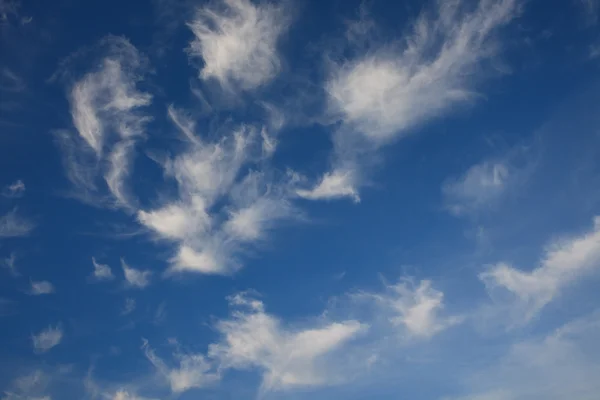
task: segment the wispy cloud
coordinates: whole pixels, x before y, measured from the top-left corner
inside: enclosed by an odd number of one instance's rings
[[[446,397],[442,400],[507,400],[540,399],[556,400],[567,399],[594,399],[600,389],[600,383],[595,378],[600,372],[600,347],[595,339],[600,333],[600,322],[598,312],[572,321],[545,335],[517,341],[511,345],[507,353],[498,360],[487,363],[483,368],[473,369],[463,382],[466,394],[456,397]]]
[[[27,236],[35,227],[35,224],[29,220],[19,215],[17,207],[16,206],[13,210],[2,216],[0,216],[0,238],[17,237]]]
[[[371,299],[376,301],[379,306],[378,313],[385,315],[390,323],[408,337],[423,338],[429,338],[452,326],[461,322],[463,318],[459,316],[450,316],[444,315],[444,294],[432,287],[432,282],[428,280],[423,280],[416,284],[412,278],[401,278],[398,283],[386,286],[386,290],[381,293],[368,293],[362,292],[355,296],[360,299]]]
[[[15,277],[20,275],[17,268],[16,263],[16,253],[12,252],[9,257],[8,257],[3,260],[1,260],[0,265],[8,269],[9,273],[13,276],[15,276]]]
[[[332,63],[325,87],[328,94],[328,111],[334,121],[341,121],[342,125],[334,135],[334,150],[332,170],[328,176],[345,176],[351,178],[339,186],[340,190],[317,191],[326,179],[322,179],[317,185],[316,194],[307,198],[331,198],[344,196],[356,199],[359,185],[364,178],[364,169],[374,151],[393,140],[405,136],[417,127],[447,112],[457,106],[474,100],[476,84],[482,80],[482,64],[496,57],[501,46],[497,36],[498,29],[512,20],[518,12],[518,0],[481,0],[473,9],[462,1],[435,2],[435,11],[422,13],[415,22],[403,41],[384,44],[372,43],[366,49],[357,49],[358,56]]]
[[[460,177],[446,181],[443,186],[442,190],[448,210],[453,214],[459,215],[475,211],[485,206],[491,205],[495,201],[504,193],[511,178],[511,173],[508,166],[501,162],[485,161],[471,167]]]
[[[43,395],[52,380],[50,376],[39,369],[35,369],[30,373],[20,376],[13,380],[8,389],[3,392],[2,400],[51,400],[51,396]]]
[[[151,119],[140,110],[151,103],[152,98],[150,94],[139,91],[136,86],[141,79],[146,66],[146,59],[124,38],[109,36],[101,41],[95,50],[101,54],[98,66],[94,65],[93,70],[82,77],[69,83],[69,97],[73,122],[77,135],[73,135],[68,132],[59,132],[57,137],[65,155],[64,162],[69,179],[80,191],[79,196],[85,199],[91,197],[96,201],[102,202],[101,191],[98,187],[98,177],[102,176],[115,204],[124,207],[130,207],[134,200],[130,197],[126,187],[125,181],[129,174],[130,161],[136,138],[142,137],[145,124]],[[72,79],[71,66],[85,57],[98,60],[98,56],[88,54],[91,50],[84,50],[75,54],[65,61],[58,75]]]
[[[121,315],[125,316],[128,315],[133,312],[136,308],[136,303],[135,299],[130,298],[126,298],[125,303],[121,312]]]
[[[14,16],[18,16],[18,11],[20,7],[20,2],[15,0],[0,0],[0,24],[8,20],[9,16],[13,15]]]
[[[299,215],[290,202],[295,177],[291,175],[280,176],[269,167],[262,151],[263,137],[257,128],[247,125],[232,128],[224,126],[220,140],[206,143],[195,131],[194,121],[171,107],[168,114],[188,143],[186,150],[172,159],[163,162],[166,176],[175,179],[179,190],[178,197],[158,209],[138,212],[138,221],[163,239],[177,243],[177,251],[171,262],[170,273],[186,271],[208,274],[230,274],[240,267],[236,256],[249,245],[263,240],[267,232],[278,222]]]
[[[456,216],[471,215],[491,209],[497,206],[526,181],[536,166],[536,154],[527,146],[516,146],[500,156],[491,157],[471,166],[461,176],[448,178],[442,185],[442,192],[447,210]]]
[[[2,194],[4,197],[11,198],[16,198],[20,197],[24,194],[25,190],[25,185],[22,180],[18,180],[13,183],[9,185],[8,185],[2,190]]]
[[[149,285],[151,280],[152,272],[147,270],[138,270],[131,267],[122,259],[121,260],[122,267],[124,274],[125,280],[129,286],[142,289]]]
[[[267,2],[256,4],[248,0],[223,0],[218,4],[213,4],[198,9],[194,18],[188,25],[196,38],[190,43],[189,52],[191,56],[201,58],[204,64],[199,73],[202,79],[215,79],[224,88],[230,90],[239,88],[248,90],[258,87],[270,81],[279,73],[280,61],[277,49],[278,39],[287,29],[290,19],[285,6]]]
[[[205,387],[212,384],[221,378],[220,374],[229,369],[243,370],[256,369],[262,372],[261,392],[266,392],[293,388],[312,387],[337,383],[343,380],[343,376],[338,375],[335,363],[330,363],[329,357],[368,329],[367,325],[351,320],[340,322],[317,321],[314,326],[296,329],[288,327],[277,318],[265,312],[263,303],[245,293],[229,297],[230,305],[233,309],[231,318],[218,321],[215,327],[221,337],[219,341],[210,345],[207,355],[175,353],[179,367],[171,368],[151,349],[146,341],[143,346],[146,356],[156,368],[158,372],[169,384],[173,393],[180,393],[193,388]]]
[[[106,281],[114,279],[114,274],[113,276],[112,269],[107,265],[98,263],[94,257],[92,257],[92,261],[94,269],[92,276],[93,279],[99,281]]]
[[[55,327],[50,326],[36,335],[32,335],[31,337],[34,350],[41,353],[46,352],[52,348],[58,345],[62,340],[63,336],[63,332],[62,327],[59,325]]]
[[[26,85],[22,78],[16,73],[7,67],[3,67],[0,71],[0,91],[5,92],[21,92],[26,89]]]
[[[327,355],[342,347],[369,327],[354,320],[340,322],[326,323],[304,329],[288,329],[275,317],[265,312],[263,302],[240,293],[229,300],[235,310],[231,319],[220,321],[216,328],[223,337],[221,341],[209,347],[209,357],[219,360],[220,367],[241,369],[256,368],[263,371],[262,390],[268,391],[296,387],[307,387],[332,384],[341,379],[336,374],[335,367],[327,364]]]
[[[159,358],[151,348],[146,340],[144,340],[143,348],[146,356],[156,369],[159,375],[168,382],[170,388],[173,393],[181,393],[196,388],[208,387],[220,379],[219,374],[211,370],[214,369],[202,354],[176,354],[175,357],[178,362],[178,366],[171,368],[160,358]]]
[[[502,300],[500,305],[507,305],[517,322],[527,322],[545,306],[558,296],[563,288],[593,271],[600,265],[600,218],[596,216],[592,230],[580,235],[566,238],[549,244],[540,258],[540,262],[535,268],[528,270],[520,270],[506,263],[499,263],[492,266],[480,276],[492,296],[507,293],[511,295],[506,304]]]
[[[31,281],[31,286],[28,292],[31,295],[43,295],[50,294],[55,292],[55,288],[53,284],[51,282],[45,281]]]

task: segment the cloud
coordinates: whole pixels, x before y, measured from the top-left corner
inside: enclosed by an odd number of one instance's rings
[[[531,146],[521,145],[513,148],[501,155],[486,159],[470,167],[458,177],[451,177],[442,184],[442,192],[447,210],[455,216],[471,215],[492,208],[506,198],[527,180],[537,165],[537,156]]]
[[[39,334],[30,336],[32,340],[34,350],[39,353],[47,352],[47,351],[56,346],[62,341],[63,335],[62,327],[59,325],[55,327],[50,326],[46,329],[41,331]]]
[[[549,334],[518,341],[512,344],[507,353],[498,360],[489,363],[483,368],[471,371],[464,383],[466,394],[456,397],[446,397],[442,400],[515,400],[538,399],[550,400],[571,399],[595,399],[600,389],[600,383],[595,378],[600,372],[600,348],[595,339],[600,333],[600,321],[598,312],[563,325]]]
[[[403,41],[384,44],[372,43],[364,49],[354,49],[355,57],[332,62],[325,86],[328,97],[328,114],[341,125],[334,135],[333,175],[338,171],[352,171],[352,180],[346,181],[341,190],[327,197],[340,197],[344,195],[354,199],[362,177],[358,174],[378,148],[393,140],[406,136],[415,128],[474,99],[476,84],[483,79],[482,69],[484,63],[493,59],[499,53],[498,29],[510,22],[518,12],[518,0],[482,0],[473,8],[461,1],[444,2],[437,0],[435,12],[423,12],[417,19]]]
[[[108,265],[97,263],[94,257],[92,257],[92,261],[94,268],[93,274],[92,276],[95,280],[100,281],[106,281],[114,279],[114,274],[113,276],[112,269]]]
[[[354,186],[355,179],[352,171],[341,171],[337,170],[325,174],[319,183],[313,188],[309,190],[303,189],[296,190],[297,195],[303,198],[312,200],[325,199],[333,199],[347,197],[351,198],[355,202],[360,202],[360,198],[358,193]]]
[[[191,389],[207,387],[220,379],[219,375],[215,372],[211,372],[212,366],[202,354],[174,354],[178,362],[178,367],[169,368],[163,360],[159,358],[149,346],[148,342],[144,340],[143,348],[145,354],[149,361],[153,364],[157,371],[168,383],[173,393],[182,393]]]
[[[0,91],[5,92],[21,92],[26,89],[26,85],[22,78],[18,74],[6,67],[3,67],[0,71]]]
[[[2,216],[0,216],[0,238],[19,237],[27,236],[35,227],[35,224],[31,222],[31,221],[20,216],[16,207],[13,210]]]
[[[322,323],[317,326],[304,329],[288,329],[275,317],[265,312],[263,303],[244,294],[239,294],[230,298],[231,306],[235,308],[231,319],[219,321],[215,328],[222,336],[221,342],[209,346],[208,356],[219,361],[220,368],[250,369],[257,368],[263,371],[262,391],[267,391],[300,387],[311,387],[336,383],[340,378],[336,373],[335,366],[327,364],[327,356],[342,347],[367,329],[367,326],[354,320],[330,323]]]
[[[207,387],[221,379],[221,375],[228,370],[248,370],[257,369],[262,372],[261,392],[307,387],[312,387],[339,383],[345,378],[339,374],[339,365],[331,359],[342,348],[367,330],[368,326],[353,320],[338,322],[319,321],[313,326],[302,329],[287,327],[277,318],[265,312],[263,303],[251,297],[246,293],[241,293],[229,298],[232,313],[230,318],[217,321],[215,328],[220,337],[218,341],[210,345],[206,355],[200,354],[176,352],[173,356],[176,361],[176,367],[171,367],[154,352],[145,339],[142,347],[147,358],[154,366],[159,374],[169,385],[173,393],[182,393],[191,389]]]
[[[25,190],[25,185],[22,180],[18,180],[13,183],[7,186],[2,190],[2,194],[4,197],[11,198],[16,198],[20,197],[24,194]]]
[[[581,278],[589,274],[600,266],[600,217],[595,217],[593,230],[577,236],[569,237],[552,243],[547,247],[541,257],[538,266],[528,271],[520,270],[506,263],[499,263],[492,266],[480,275],[480,279],[484,282],[491,295],[509,295],[508,299],[502,298],[502,303],[506,302],[518,319],[527,322],[544,307],[560,294],[561,290]]]
[[[125,301],[125,304],[122,311],[121,310],[121,315],[125,316],[126,315],[130,314],[132,312],[136,309],[136,302],[135,300],[131,298],[127,298]]]
[[[153,323],[157,325],[162,323],[166,320],[167,314],[166,304],[164,301],[159,304],[154,314],[153,321]]]
[[[11,275],[15,277],[20,275],[17,269],[16,264],[16,255],[13,251],[13,253],[9,254],[11,255],[0,262],[0,263],[3,267],[7,268]]]
[[[126,390],[119,390],[114,393],[115,394],[110,395],[106,395],[103,397],[109,400],[151,400],[151,399],[144,397],[139,396]]]
[[[452,214],[459,215],[477,210],[495,201],[504,193],[511,178],[511,173],[508,165],[501,162],[484,161],[469,168],[463,175],[458,178],[449,180],[444,183],[442,189],[448,209]]]
[[[215,79],[224,88],[229,90],[239,88],[245,90],[254,89],[271,81],[280,71],[280,61],[277,49],[278,40],[287,29],[290,19],[283,5],[276,6],[272,3],[255,4],[248,0],[223,0],[219,6],[210,5],[198,9],[193,20],[188,25],[195,37],[190,44],[189,53],[192,58],[202,58],[203,66],[200,70],[200,79]]]
[[[357,295],[359,299],[363,298],[375,300],[380,307],[379,312],[386,316],[391,324],[406,333],[408,337],[429,338],[452,326],[462,322],[463,318],[458,316],[443,316],[444,304],[444,294],[432,287],[431,280],[421,280],[417,286],[411,278],[402,278],[396,284],[386,286],[386,291],[382,293],[368,293],[362,292]]]
[[[41,295],[50,294],[55,292],[55,289],[52,283],[47,281],[31,281],[31,287],[28,293],[31,295]]]
[[[0,0],[0,24],[5,23],[8,19],[10,15],[18,16],[18,11],[20,7],[20,2],[15,0]]]
[[[14,379],[10,386],[10,389],[4,391],[3,394],[2,400],[51,400],[51,397],[43,395],[47,388],[51,379],[46,373],[39,369],[36,369],[27,374]]]
[[[206,274],[230,274],[240,267],[237,256],[252,244],[264,240],[268,232],[280,221],[299,216],[289,199],[293,195],[294,176],[289,174],[281,177],[270,168],[262,152],[263,138],[256,127],[245,125],[233,128],[225,126],[218,141],[205,142],[196,134],[194,121],[174,108],[169,108],[169,116],[188,144],[186,149],[173,158],[165,160],[162,164],[166,176],[177,183],[178,196],[157,209],[138,212],[138,221],[162,239],[176,243],[177,249],[171,260],[170,273],[191,272]]]
[[[147,270],[138,270],[131,267],[122,259],[121,260],[122,268],[124,273],[125,279],[129,286],[137,288],[143,288],[147,287],[150,283],[152,272]]]
[[[72,118],[77,136],[65,131],[58,133],[57,137],[65,155],[64,161],[68,177],[80,192],[78,196],[89,201],[99,195],[97,178],[103,175],[106,186],[113,198],[113,204],[131,209],[134,200],[128,194],[125,181],[129,174],[135,140],[143,135],[144,127],[152,119],[142,112],[144,107],[150,105],[153,97],[148,93],[139,91],[137,86],[146,68],[146,59],[125,39],[108,35],[94,50],[103,56],[90,55],[91,50],[81,50],[65,61],[58,76],[69,77],[69,97]],[[83,58],[88,64],[90,59],[98,60],[92,71],[73,81],[70,70]],[[104,201],[101,196],[96,201]]]

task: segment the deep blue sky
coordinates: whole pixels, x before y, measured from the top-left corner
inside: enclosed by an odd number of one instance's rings
[[[599,0],[313,1],[190,0],[118,1],[0,1],[0,400],[98,399],[423,399],[456,400],[595,399],[600,391],[599,303],[600,233],[600,112],[600,4]]]

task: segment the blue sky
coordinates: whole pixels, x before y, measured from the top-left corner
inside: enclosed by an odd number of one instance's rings
[[[100,400],[199,399],[403,399],[469,400],[596,399],[600,389],[600,296],[598,292],[600,261],[600,77],[600,3],[596,0],[315,1],[311,0],[254,1],[246,0],[52,1],[0,0],[0,400],[96,399]]]

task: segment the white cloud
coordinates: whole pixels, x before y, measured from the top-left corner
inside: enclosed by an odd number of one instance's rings
[[[266,313],[262,302],[248,297],[242,294],[230,298],[231,304],[236,308],[231,319],[219,321],[216,328],[223,337],[221,341],[209,347],[209,357],[218,360],[221,368],[249,369],[257,368],[263,371],[262,391],[266,391],[298,387],[309,387],[336,383],[341,378],[336,375],[334,366],[327,363],[327,355],[341,348],[351,340],[366,330],[367,326],[354,320],[331,323],[323,323],[318,326],[305,329],[288,329],[275,317]]]
[[[304,387],[311,387],[336,384],[344,380],[344,375],[338,374],[340,365],[332,359],[350,341],[366,331],[368,326],[353,320],[338,322],[319,321],[312,327],[301,329],[287,327],[277,318],[265,312],[263,303],[243,293],[229,298],[230,305],[233,309],[231,318],[217,321],[215,328],[220,336],[218,341],[210,345],[207,355],[176,352],[174,356],[178,367],[171,367],[152,350],[145,339],[143,347],[146,356],[156,369],[159,375],[167,382],[174,393],[181,393],[194,388],[206,387],[221,379],[221,374],[230,369],[237,370],[257,369],[262,372],[261,392]]]
[[[43,395],[42,393],[46,391],[48,385],[51,379],[48,375],[41,370],[37,369],[32,371],[32,372],[14,379],[10,386],[10,389],[3,391],[3,395],[2,400],[51,400],[50,396]]]
[[[94,268],[93,275],[92,275],[95,280],[101,281],[105,281],[114,279],[114,274],[113,276],[112,269],[107,265],[98,263],[93,256],[92,261]]]
[[[600,333],[600,323],[598,312],[589,316],[569,323],[542,337],[526,339],[512,344],[508,352],[499,360],[488,363],[485,367],[472,371],[465,381],[466,395],[443,399],[447,400],[553,400],[572,399],[595,400],[600,389],[600,384],[596,378],[600,372],[600,348],[596,339]]]
[[[121,315],[127,315],[134,311],[136,308],[136,302],[135,300],[131,298],[127,298],[125,301],[125,304],[121,312]]]
[[[444,183],[442,190],[445,197],[446,204],[450,212],[456,215],[460,215],[477,210],[492,203],[502,196],[509,184],[511,177],[511,171],[509,165],[502,162],[485,161],[470,168],[459,178],[449,180]]]
[[[69,179],[82,193],[77,195],[85,200],[92,201],[89,197],[98,197],[97,179],[99,174],[103,176],[107,187],[113,198],[113,203],[120,206],[130,208],[133,202],[126,190],[125,181],[129,173],[135,140],[143,134],[144,127],[150,118],[142,113],[142,109],[151,103],[152,96],[137,89],[136,85],[142,78],[142,73],[146,66],[146,60],[126,39],[110,36],[100,42],[95,50],[102,54],[101,59],[84,51],[77,53],[67,60],[71,63],[84,57],[97,60],[93,70],[74,82],[70,87],[69,94],[73,124],[77,132],[78,137],[64,131],[57,136],[65,154],[65,165]],[[69,63],[65,63],[63,74],[68,76]],[[100,202],[105,201],[100,195]]]
[[[38,334],[31,337],[34,349],[37,352],[45,352],[56,346],[61,342],[63,337],[63,333],[62,329],[59,324],[58,326],[54,327],[49,326],[48,328],[42,331]]]
[[[19,215],[17,208],[15,208],[6,214],[0,217],[0,238],[17,237],[27,236],[35,227],[35,224]]]
[[[20,197],[24,194],[25,190],[25,185],[22,180],[18,180],[13,183],[9,185],[8,185],[2,190],[2,194],[4,197],[11,198],[16,198]]]
[[[444,293],[431,287],[431,281],[422,279],[417,286],[412,279],[404,278],[394,285],[386,286],[386,293],[360,293],[358,297],[365,297],[374,299],[384,308],[379,311],[388,316],[388,320],[392,325],[400,328],[411,337],[429,338],[450,327],[462,321],[462,317],[441,315],[444,309]]]
[[[108,166],[105,178],[107,185],[109,189],[115,198],[118,204],[129,206],[131,206],[133,201],[132,200],[125,185],[125,181],[129,174],[131,165],[134,142],[131,140],[123,140],[115,145],[112,151],[108,157]]]
[[[31,287],[29,290],[29,294],[34,295],[41,295],[50,294],[55,292],[55,289],[52,283],[47,281],[31,281]]]
[[[475,85],[483,78],[480,72],[482,64],[496,56],[500,47],[496,36],[498,29],[509,22],[518,13],[517,0],[482,0],[473,8],[461,1],[437,1],[435,13],[424,12],[416,21],[402,43],[393,43],[372,45],[363,50],[357,51],[358,57],[333,63],[325,87],[328,94],[328,110],[333,119],[342,122],[342,127],[334,134],[334,149],[333,170],[361,170],[373,151],[394,139],[405,136],[414,128],[449,111],[456,106],[464,104],[475,97]],[[348,197],[356,198],[357,189],[351,190],[345,186],[344,191]],[[352,182],[355,187],[362,182]]]
[[[15,277],[20,275],[16,266],[16,255],[13,251],[10,255],[10,256],[1,261],[1,265],[9,270],[10,274]]]
[[[150,283],[152,272],[147,270],[138,270],[131,267],[122,259],[121,260],[122,268],[124,273],[125,279],[130,287],[143,288],[147,287]]]
[[[133,392],[121,389],[112,394],[105,394],[103,397],[108,400],[151,400],[151,399],[144,397],[139,396],[134,393],[131,393]]]
[[[174,354],[178,362],[178,367],[173,368],[169,368],[163,360],[159,358],[149,346],[146,340],[143,346],[145,354],[149,361],[153,364],[157,371],[168,383],[173,393],[181,393],[196,388],[202,388],[212,384],[220,379],[219,375],[212,371],[211,365],[203,355],[197,354]]]
[[[272,80],[280,71],[280,60],[277,51],[278,38],[286,31],[290,19],[286,14],[283,6],[277,6],[272,3],[253,4],[250,0],[223,0],[219,6],[211,5],[198,9],[194,19],[188,25],[196,38],[190,43],[189,52],[191,56],[201,58],[204,64],[199,74],[202,79],[215,79],[226,89],[240,88],[246,90],[261,86]]]
[[[348,197],[357,202],[361,201],[359,195],[355,187],[355,182],[354,173],[351,171],[340,171],[336,170],[329,173],[326,173],[318,184],[313,188],[309,190],[301,189],[296,191],[299,197],[313,200],[324,199],[333,199],[337,198]]]
[[[529,271],[519,270],[506,263],[498,263],[479,275],[491,294],[511,294],[509,304],[518,318],[527,321],[537,314],[541,309],[559,295],[562,289],[596,269],[600,264],[600,217],[595,217],[592,230],[581,235],[563,239],[550,244],[546,249],[537,266]]]
[[[166,176],[175,180],[178,187],[178,197],[168,202],[158,209],[138,212],[138,221],[163,239],[174,242],[178,247],[171,261],[170,273],[187,271],[208,274],[230,274],[240,267],[237,255],[250,245],[265,239],[267,233],[279,221],[297,215],[288,198],[292,196],[293,175],[280,178],[266,164],[262,151],[264,138],[259,134],[259,130],[251,126],[241,126],[224,135],[216,142],[206,143],[195,133],[195,122],[183,113],[171,107],[168,115],[187,141],[187,149],[175,157],[162,162]]]

